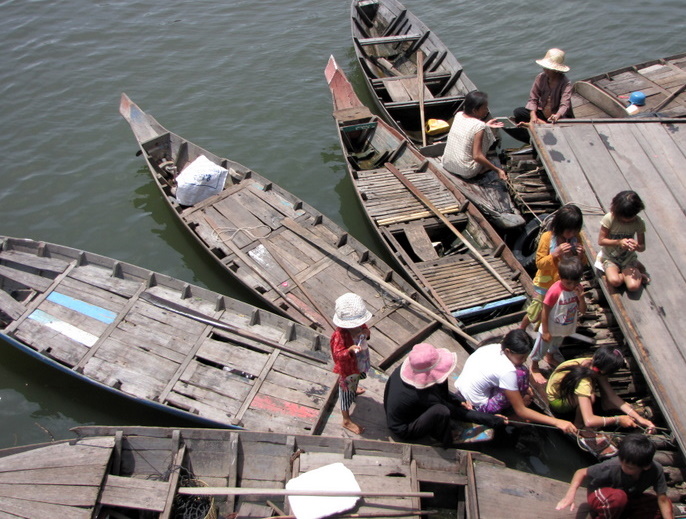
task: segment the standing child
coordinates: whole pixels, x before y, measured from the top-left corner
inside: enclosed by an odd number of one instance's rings
[[[531,322],[536,326],[540,319],[543,298],[548,290],[559,278],[557,266],[560,260],[565,257],[576,256],[584,260],[583,248],[579,234],[583,224],[583,216],[581,211],[576,205],[566,204],[553,214],[549,225],[549,229],[541,235],[536,255],[536,261],[537,271],[533,281],[536,297],[529,306],[520,326],[521,329],[526,329]]]
[[[645,251],[645,223],[638,215],[645,207],[639,195],[633,191],[622,191],[615,196],[611,202],[610,211],[602,218],[598,243],[602,248],[602,264],[608,283],[615,288],[625,284],[628,291],[637,291],[643,283],[650,281],[643,271],[643,267],[638,260],[637,253]]]
[[[357,354],[366,348],[366,342],[370,337],[370,329],[364,324],[371,319],[372,315],[367,309],[361,297],[353,293],[346,293],[338,298],[335,303],[335,314],[332,321],[337,327],[330,339],[330,345],[334,362],[334,372],[339,375],[339,398],[343,421],[343,427],[357,434],[361,434],[365,429],[352,421],[349,411],[357,396],[365,391],[358,386],[360,379],[364,377],[361,373],[358,364]]]
[[[583,265],[577,257],[568,257],[559,262],[558,269],[560,279],[551,286],[544,297],[541,315],[541,328],[531,355],[531,371],[534,382],[541,384],[547,382],[539,368],[539,361],[544,358],[549,365],[554,368],[564,360],[559,348],[564,338],[572,334],[576,329],[578,314],[586,312],[586,305],[580,280],[583,274]]]
[[[648,437],[641,434],[632,434],[625,437],[620,444],[618,456],[587,468],[577,470],[572,479],[568,490],[563,499],[558,502],[555,510],[565,510],[568,506],[571,512],[575,507],[574,500],[577,490],[587,478],[588,490],[587,499],[593,517],[601,519],[614,518],[657,519],[670,519],[674,517],[672,504],[666,493],[667,487],[662,466],[654,460],[655,447]],[[651,486],[657,495],[643,493]]]

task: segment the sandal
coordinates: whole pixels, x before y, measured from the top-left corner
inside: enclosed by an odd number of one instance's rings
[[[591,437],[578,437],[578,443],[581,448],[592,454],[601,460],[609,458],[617,455],[618,449],[611,441],[609,437],[601,433],[599,433]]]

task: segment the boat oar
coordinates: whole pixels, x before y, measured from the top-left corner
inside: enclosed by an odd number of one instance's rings
[[[422,140],[422,147],[427,146],[426,137],[424,102],[424,85],[423,62],[423,52],[418,49],[417,56],[417,73],[419,93],[418,91],[419,98],[420,120]]]
[[[335,490],[315,490],[279,489],[240,487],[180,487],[177,494],[194,495],[227,496],[247,495],[252,496],[307,496],[330,497],[352,496],[357,497],[400,497],[423,498],[434,498],[434,492],[410,492],[373,491]]]
[[[142,299],[158,307],[203,323],[208,324],[214,327],[228,331],[245,338],[253,340],[274,348],[324,364],[328,364],[328,360],[308,354],[308,353],[290,348],[282,344],[254,333],[239,328],[196,311],[173,302],[164,299],[148,292],[143,292],[138,299]]]
[[[486,269],[512,294],[514,294],[514,290],[487,261],[479,252],[460,232],[438,208],[422,193],[415,187],[413,183],[402,174],[392,163],[388,162],[385,166],[410,192],[430,210],[468,247],[478,261],[483,264]]]
[[[671,94],[662,102],[651,111],[658,112],[664,108],[669,104],[685,90],[686,90],[686,84],[685,84]]]
[[[457,326],[420,303],[416,301],[406,294],[392,285],[355,262],[350,260],[342,255],[339,251],[311,232],[290,218],[284,218],[280,223],[333,257],[338,258],[363,276],[378,284],[390,293],[399,297],[432,318],[458,334],[473,345],[478,345],[477,341]]]

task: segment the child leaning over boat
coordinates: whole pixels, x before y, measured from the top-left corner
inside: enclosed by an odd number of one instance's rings
[[[578,315],[586,312],[586,304],[582,287],[580,283],[583,272],[582,262],[576,257],[563,258],[558,265],[559,280],[552,285],[544,297],[541,315],[541,327],[531,355],[531,369],[533,381],[542,385],[546,380],[539,368],[539,361],[544,358],[552,369],[565,360],[560,351],[560,346],[564,338],[574,333],[576,329]]]
[[[534,324],[534,330],[539,325],[543,298],[550,287],[559,280],[558,267],[559,261],[565,257],[576,256],[585,262],[585,258],[580,233],[583,223],[583,216],[581,211],[575,204],[565,204],[552,215],[548,224],[548,229],[541,235],[536,254],[536,261],[537,271],[533,281],[536,296],[529,306],[520,326],[521,329],[526,329],[530,323]]]
[[[588,485],[587,502],[591,509],[592,517],[599,518],[672,519],[674,516],[672,503],[667,494],[666,480],[662,466],[653,459],[656,450],[655,446],[648,437],[640,434],[632,434],[625,437],[620,444],[617,457],[576,471],[565,495],[556,506],[556,510],[575,509],[575,494],[586,479]],[[652,487],[654,494],[643,493]]]
[[[366,373],[361,372],[358,361],[358,355],[363,356],[367,347],[366,342],[370,337],[370,331],[366,324],[372,317],[361,297],[353,293],[346,293],[338,298],[335,303],[335,314],[332,321],[337,327],[330,339],[330,344],[334,365],[334,373],[339,374],[339,399],[343,422],[343,427],[357,434],[361,434],[365,429],[351,420],[349,411],[357,396],[365,391],[359,385],[360,378],[366,378]]]
[[[622,191],[615,196],[611,202],[610,211],[602,218],[598,243],[602,248],[602,256],[601,263],[608,283],[614,287],[619,287],[624,283],[629,291],[637,291],[643,283],[647,283],[649,279],[645,273],[643,265],[638,261],[637,253],[645,251],[645,224],[638,213],[645,209],[643,202],[638,194],[633,191]]]

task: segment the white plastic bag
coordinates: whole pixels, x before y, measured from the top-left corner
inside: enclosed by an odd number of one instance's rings
[[[185,167],[181,173],[176,178],[177,185],[176,194],[176,198],[180,205],[191,206],[221,192],[224,187],[228,172],[226,169],[214,163],[202,154],[191,163]]]

